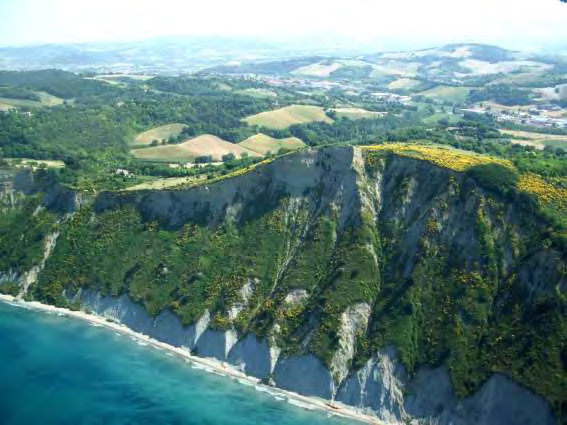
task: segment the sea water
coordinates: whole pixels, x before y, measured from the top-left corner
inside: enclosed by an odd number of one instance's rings
[[[353,423],[342,419],[330,418],[326,412],[304,410],[228,378],[197,369],[189,362],[105,328],[93,326],[79,320],[16,307],[0,303],[0,425],[21,424],[229,424],[292,424],[296,425],[341,424]]]

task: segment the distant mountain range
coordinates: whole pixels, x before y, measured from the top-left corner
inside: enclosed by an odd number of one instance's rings
[[[372,64],[385,60],[411,62],[438,68],[440,64],[456,69],[458,63],[464,60],[477,60],[494,63],[528,58],[526,54],[515,53],[499,47],[477,44],[454,44],[439,48],[399,52],[379,53],[381,46],[361,45],[330,39],[322,41],[308,40],[267,41],[249,38],[202,37],[164,37],[132,42],[72,44],[54,44],[18,47],[0,47],[0,69],[17,70],[30,70],[54,68],[77,72],[117,72],[161,74],[184,74],[219,66],[223,72],[230,71],[231,66],[235,72],[241,71],[235,67],[252,63],[257,73],[258,63],[265,64],[276,61],[301,59],[301,65],[308,66],[323,59],[340,58],[357,59]]]
[[[170,73],[175,74],[191,72],[211,66],[234,62],[266,60],[306,56],[314,54],[329,55],[361,54],[363,51],[347,44],[336,43],[329,41],[326,45],[310,42],[288,41],[284,42],[268,41],[246,38],[208,37],[164,37],[133,42],[73,44],[53,44],[18,47],[0,47],[0,69],[19,70],[28,70],[54,68],[73,71]]]

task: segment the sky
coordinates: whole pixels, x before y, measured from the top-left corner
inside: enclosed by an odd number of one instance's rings
[[[556,0],[290,0],[283,2],[271,0],[0,0],[0,46],[54,43],[73,43],[97,41],[127,41],[168,35],[215,35],[266,39],[307,38],[340,38],[362,44],[380,42],[419,46],[455,42],[483,42],[518,48],[535,48],[559,42],[567,46],[567,4]]]

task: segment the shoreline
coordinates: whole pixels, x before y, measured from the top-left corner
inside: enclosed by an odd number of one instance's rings
[[[104,327],[160,350],[187,361],[196,369],[201,369],[207,372],[227,377],[243,385],[254,387],[256,391],[266,393],[275,399],[303,409],[312,411],[317,410],[325,412],[330,416],[354,420],[362,423],[373,424],[386,424],[375,417],[358,412],[355,407],[336,402],[331,405],[329,400],[306,396],[276,387],[263,384],[260,379],[247,375],[232,365],[216,359],[199,357],[191,354],[188,350],[161,342],[148,336],[134,331],[123,324],[107,320],[103,317],[81,311],[74,311],[69,309],[52,306],[35,301],[25,301],[9,295],[0,294],[0,301],[10,305],[81,320],[95,326]]]

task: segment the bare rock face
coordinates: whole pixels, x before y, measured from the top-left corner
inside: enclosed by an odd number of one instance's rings
[[[398,362],[395,348],[390,348],[377,354],[374,358],[369,359],[365,366],[347,379],[340,388],[336,399],[346,404],[355,406],[368,413],[375,414],[382,420],[395,423],[403,421],[407,417],[404,407],[403,391],[407,380],[405,370]]]
[[[241,289],[233,288],[230,306],[223,302],[211,302],[202,316],[189,326],[184,326],[168,305],[154,317],[140,304],[133,301],[126,285],[120,297],[103,296],[94,288],[81,290],[69,299],[80,302],[85,309],[164,342],[229,363],[249,374],[296,393],[344,403],[389,423],[548,425],[556,422],[546,400],[501,374],[490,377],[475,394],[463,400],[456,397],[448,370],[444,367],[422,367],[410,374],[403,367],[395,346],[369,348],[358,358],[361,336],[370,342],[379,314],[390,314],[385,305],[377,305],[388,295],[382,288],[390,282],[401,283],[388,293],[402,297],[405,283],[416,285],[413,273],[425,257],[441,256],[437,250],[442,246],[448,260],[439,267],[480,274],[486,264],[482,243],[500,247],[496,271],[502,276],[517,275],[517,292],[525,292],[526,302],[567,289],[563,253],[550,249],[528,254],[520,244],[506,244],[506,234],[514,240],[533,239],[522,226],[518,209],[511,202],[497,211],[490,207],[489,196],[468,177],[418,160],[395,157],[377,167],[369,167],[359,149],[342,147],[307,151],[285,157],[245,175],[207,186],[183,190],[99,194],[92,202],[92,217],[128,205],[146,222],[159,222],[164,230],[175,232],[188,223],[207,230],[226,223],[237,227],[276,209],[286,234],[270,269],[274,275],[243,276]],[[332,221],[333,228],[329,251],[336,249],[343,232],[368,226],[373,234],[356,247],[365,269],[376,270],[356,296],[349,298],[360,270],[350,270],[342,295],[347,300],[339,308],[319,309],[346,268],[352,246],[346,243],[340,257],[331,259],[312,273],[310,269],[287,286],[282,284],[302,249],[308,244],[315,223],[323,216]],[[43,207],[59,211],[64,218],[87,202],[82,195],[60,188],[51,191]],[[56,247],[57,233],[46,238],[44,257],[29,281],[12,272],[0,273],[0,281],[20,281],[23,289],[36,284]],[[312,343],[322,321],[321,317],[330,311],[335,316],[325,324],[329,343],[316,346]],[[262,331],[253,327],[265,303],[279,303],[275,309],[266,308]],[[18,202],[12,188],[0,193],[0,206]],[[285,330],[291,328],[290,322],[302,322],[286,347]],[[211,326],[211,319],[219,313],[228,325],[220,330]],[[20,188],[34,191],[30,175],[21,177]],[[479,216],[488,230],[483,241],[478,240]],[[406,301],[403,311],[407,318],[414,314],[414,304]],[[161,269],[160,275],[176,276],[173,267]],[[381,246],[391,242],[396,245],[386,256]],[[479,315],[492,307],[485,307],[474,320],[485,323],[489,320]],[[377,241],[387,232],[388,241]],[[327,269],[337,273],[327,277]],[[214,311],[221,304],[225,310]],[[304,220],[296,219],[303,212]]]
[[[427,369],[420,371],[409,387],[409,395],[405,403],[407,413],[412,417],[418,418],[423,422],[434,424],[442,424],[471,425],[475,424],[492,425],[502,424],[523,425],[551,425],[556,423],[548,403],[544,400],[506,377],[501,375],[493,375],[476,394],[463,400],[458,400],[453,393],[449,375],[444,367],[435,369]]]
[[[274,372],[274,379],[277,386],[281,388],[296,392],[303,395],[319,397],[330,400],[333,395],[333,380],[330,372],[326,366],[316,357],[312,355],[304,355],[304,356],[280,358],[277,363]]]
[[[468,398],[460,400],[455,396],[449,375],[445,367],[421,369],[414,378],[409,378],[404,368],[399,362],[396,349],[392,347],[378,353],[367,361],[366,365],[346,378],[338,389],[330,370],[318,359],[312,355],[279,358],[272,370],[272,347],[264,340],[259,340],[253,335],[248,335],[236,343],[230,331],[224,332],[214,331],[207,328],[210,318],[206,312],[199,321],[199,326],[183,327],[179,319],[173,313],[166,311],[153,318],[143,308],[125,296],[114,298],[87,291],[82,291],[74,296],[74,300],[80,300],[86,310],[111,320],[124,324],[134,330],[175,346],[190,349],[197,347],[199,355],[215,357],[220,360],[226,360],[248,374],[263,379],[273,376],[276,386],[305,395],[336,401],[355,407],[388,423],[413,423],[471,425],[498,425],[504,423],[514,425],[552,425],[556,423],[549,404],[542,398],[506,377],[496,374],[488,380],[477,393]],[[348,312],[345,323],[363,324],[368,307],[359,305]]]
[[[237,342],[232,348],[229,353],[227,361],[234,365],[247,374],[261,379],[265,379],[269,377],[272,371],[270,347],[266,340],[258,340],[255,335],[249,334],[244,338]]]
[[[365,333],[368,325],[368,321],[371,313],[371,307],[366,303],[361,303],[350,307],[341,315],[341,326],[339,332],[339,346],[333,357],[331,365],[335,382],[341,383],[347,376],[350,368],[350,364],[354,357],[355,353],[355,342],[356,336],[360,333]]]

